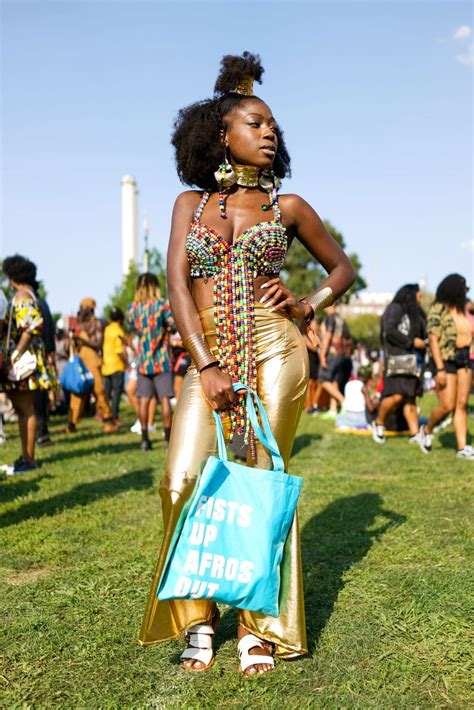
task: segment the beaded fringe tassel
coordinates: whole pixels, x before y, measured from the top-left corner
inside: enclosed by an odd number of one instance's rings
[[[218,350],[223,370],[229,374],[234,382],[242,382],[255,390],[257,383],[254,340],[253,276],[245,255],[239,245],[227,252],[223,257],[214,281],[215,320]],[[245,399],[239,398],[230,409],[231,423],[231,441],[236,432],[244,435],[244,442],[249,445],[252,460],[256,460],[255,436],[246,412]]]

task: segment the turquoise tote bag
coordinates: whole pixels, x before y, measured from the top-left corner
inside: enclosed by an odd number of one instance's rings
[[[247,389],[246,401],[247,411],[256,436],[272,455],[273,471],[252,468],[228,461],[221,418],[213,412],[217,428],[218,456],[209,457],[188,505],[184,510],[175,532],[175,543],[171,548],[157,592],[158,599],[206,599],[277,617],[279,613],[280,567],[285,543],[294,515],[302,483],[302,478],[285,473],[282,458],[263,406],[255,392],[237,382],[233,390]],[[260,424],[257,418],[254,401],[260,414]]]

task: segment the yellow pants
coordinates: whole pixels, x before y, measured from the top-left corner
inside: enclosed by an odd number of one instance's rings
[[[206,459],[216,452],[216,431],[211,409],[202,391],[199,375],[192,365],[186,374],[173,421],[168,458],[165,473],[160,485],[163,512],[164,536],[140,635],[140,644],[151,644],[177,637],[186,628],[195,624],[212,622],[216,603],[205,600],[177,600],[157,601],[156,592],[175,527],[185,502],[193,492],[196,479]],[[303,408],[309,371],[307,351],[303,338],[293,321],[281,314],[268,312],[262,304],[255,304],[255,339],[258,378],[257,391],[266,409],[272,430],[277,440],[287,470],[298,422]],[[239,610],[239,623],[250,632],[275,644],[277,655],[286,659],[307,653],[307,649],[298,519],[296,515],[286,543],[281,569],[281,585],[285,592],[286,603],[278,618],[266,616],[261,613]],[[200,312],[203,331],[212,350],[216,353],[215,330],[212,306]],[[257,467],[271,469],[271,460],[265,449],[257,442]]]

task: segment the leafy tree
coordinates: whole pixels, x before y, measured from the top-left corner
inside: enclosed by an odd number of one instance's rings
[[[136,263],[131,261],[128,273],[124,276],[120,285],[115,288],[109,302],[104,309],[104,315],[108,319],[110,311],[113,307],[121,308],[124,314],[134,299],[137,279],[141,271]],[[166,296],[167,292],[166,283],[166,273],[161,253],[155,248],[151,248],[148,253],[148,271],[156,274],[159,280],[162,295]]]
[[[380,343],[381,317],[375,314],[360,314],[358,315],[344,318],[349,329],[354,342],[362,341],[368,348],[373,344],[377,344],[380,348]]]
[[[294,240],[288,253],[283,274],[286,284],[297,298],[302,298],[319,286],[326,276],[326,272],[320,264],[316,262],[308,251],[298,240]],[[352,294],[365,288],[367,284],[361,275],[362,265],[358,255],[354,253],[348,254],[356,272],[356,279],[352,287],[341,300],[347,301]],[[324,223],[326,228],[343,249],[347,246],[342,234],[326,219]]]

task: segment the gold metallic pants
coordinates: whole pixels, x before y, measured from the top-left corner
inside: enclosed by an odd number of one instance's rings
[[[216,452],[216,432],[211,409],[203,394],[198,373],[192,366],[185,377],[173,421],[166,471],[160,485],[163,510],[164,534],[162,545],[140,635],[140,644],[151,644],[177,637],[184,629],[198,623],[209,623],[214,615],[215,603],[205,600],[177,600],[157,601],[156,592],[175,527],[185,502],[192,493],[198,475],[208,457]],[[256,327],[254,336],[257,355],[258,393],[267,411],[272,430],[277,440],[287,470],[297,426],[304,404],[308,375],[308,358],[305,343],[295,324],[282,314],[268,312],[262,304],[255,304]],[[239,623],[250,632],[275,644],[279,657],[290,658],[305,654],[307,650],[298,520],[296,515],[286,543],[281,569],[281,595],[286,601],[278,618],[239,609]],[[216,352],[213,307],[200,311],[202,326],[211,349]],[[257,467],[271,469],[271,460],[262,446],[257,442]]]

